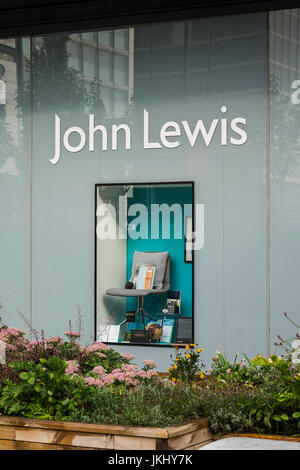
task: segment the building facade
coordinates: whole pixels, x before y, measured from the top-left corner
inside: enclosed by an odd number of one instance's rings
[[[25,327],[19,312],[38,330],[44,329],[47,336],[63,335],[70,319],[75,326],[77,310],[83,313],[84,342],[99,339],[109,330],[111,335],[103,338],[119,350],[133,353],[139,362],[150,357],[158,362],[160,370],[166,370],[173,345],[184,338],[202,345],[206,364],[217,348],[231,357],[238,353],[249,356],[274,352],[277,335],[291,336],[292,330],[282,313],[299,320],[300,305],[298,283],[300,267],[300,149],[300,8],[283,10],[260,11],[222,16],[189,17],[168,21],[132,23],[113,28],[100,24],[84,30],[0,38],[0,227],[0,296],[4,320],[12,326]],[[121,289],[132,278],[134,251],[170,253],[171,273],[167,290],[149,300],[152,294],[144,298],[147,321],[165,328],[164,341],[133,343],[130,339],[131,330],[143,331],[143,318],[126,321],[127,315],[137,308],[137,298],[106,294],[109,288]],[[151,210],[162,203],[169,208],[171,234],[163,236],[164,218],[158,219],[156,235]],[[195,237],[191,258],[187,258],[186,224],[189,217],[192,221]],[[164,312],[174,292],[180,293],[180,311]],[[189,330],[181,336],[176,332],[181,318],[191,319]],[[141,219],[143,208],[147,209],[146,219]],[[176,207],[182,218],[176,222]],[[173,328],[167,339],[167,326]],[[106,223],[104,236],[99,233]],[[120,221],[125,212],[124,227]]]

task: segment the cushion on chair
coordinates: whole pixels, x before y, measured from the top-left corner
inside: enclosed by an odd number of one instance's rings
[[[145,252],[135,251],[134,253],[132,267],[132,274],[130,280],[132,283],[133,281],[137,266],[140,266],[141,264],[152,265],[156,266],[155,276],[154,278],[153,289],[159,289],[159,290],[164,288],[164,279],[167,261],[169,256],[169,252]]]

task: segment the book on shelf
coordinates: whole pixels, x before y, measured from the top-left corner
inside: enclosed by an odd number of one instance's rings
[[[136,289],[152,289],[153,287],[154,278],[155,276],[156,266],[145,265],[141,265],[138,270],[135,281],[135,285]]]
[[[163,343],[172,343],[172,340],[174,325],[175,320],[170,318],[166,319],[164,319],[162,323],[162,330],[163,328],[161,339],[160,337],[160,342]]]

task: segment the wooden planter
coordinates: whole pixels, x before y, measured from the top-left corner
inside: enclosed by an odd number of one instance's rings
[[[59,421],[51,421],[17,417],[0,416],[0,450],[103,450],[107,449],[114,450],[194,450],[212,441],[213,437],[206,419],[202,418],[183,425],[162,428],[146,427],[139,427],[89,424]]]

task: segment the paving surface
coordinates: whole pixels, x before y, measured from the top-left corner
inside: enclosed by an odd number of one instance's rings
[[[199,450],[300,450],[300,442],[296,442],[277,440],[255,438],[233,437],[225,438],[215,441],[200,448]]]

